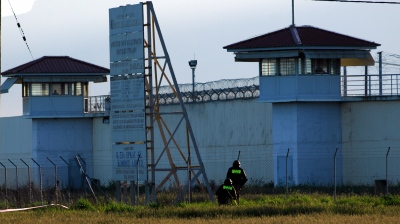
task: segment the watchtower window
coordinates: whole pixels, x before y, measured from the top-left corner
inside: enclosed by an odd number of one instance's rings
[[[49,83],[33,83],[31,84],[32,96],[49,96]]]
[[[71,88],[71,95],[82,95],[82,83],[80,82],[76,82],[78,83],[72,83]]]
[[[51,88],[52,86],[52,95],[68,95],[69,93],[68,83],[52,83]]]
[[[309,75],[313,74],[312,70],[312,66],[311,59],[307,58],[299,58],[299,63],[300,67],[299,74],[304,75]]]
[[[263,59],[262,62],[262,75],[264,76],[277,75],[277,60],[275,59]]]
[[[280,61],[280,75],[295,75],[296,73],[295,67],[296,69],[295,62],[295,58],[281,58]]]
[[[314,74],[332,74],[330,75],[336,74],[340,74],[340,59],[312,59],[312,68],[314,72]]]
[[[29,84],[30,83],[23,83],[23,89],[22,96],[24,97],[28,97],[30,96],[30,92],[29,89],[30,91]]]

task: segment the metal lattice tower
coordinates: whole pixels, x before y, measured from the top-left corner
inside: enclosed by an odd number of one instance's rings
[[[204,192],[208,192],[209,198],[214,201],[213,195],[197,145],[188,116],[169,56],[151,0],[143,3],[145,27],[144,41],[146,58],[145,61],[145,72],[146,112],[146,123],[147,139],[148,177],[151,194],[150,201],[155,202],[156,196],[156,192],[164,187],[168,180],[172,179],[175,187],[179,189],[176,199],[176,201],[182,200],[185,193],[190,193],[190,186],[196,182],[202,188]],[[161,112],[158,94],[162,83],[166,83],[171,89],[179,100],[180,111],[165,113]],[[175,135],[180,130],[186,132],[186,146],[179,145]],[[163,145],[163,150],[155,150],[155,132],[158,131]],[[166,116],[176,116],[179,122],[172,124],[167,124],[163,118]],[[170,167],[161,167],[159,162],[166,156]],[[156,178],[156,174],[161,176],[162,180],[158,186],[155,186]],[[183,181],[178,172],[187,172]],[[161,47],[161,53],[157,52],[155,47]],[[200,176],[203,176],[203,182],[200,181]],[[194,156],[191,155],[191,151],[194,151]],[[174,129],[169,129],[172,125]]]

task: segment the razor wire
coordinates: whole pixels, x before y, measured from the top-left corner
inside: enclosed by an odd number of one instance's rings
[[[182,95],[182,99],[184,103],[193,102],[199,102],[197,103],[212,101],[222,101],[240,99],[249,99],[258,98],[260,93],[259,90],[259,77],[252,77],[254,78],[236,79],[226,79],[215,81],[203,83],[195,83],[195,93],[192,92],[193,84],[178,84],[179,89]],[[158,90],[158,98],[160,104],[178,104],[179,100],[173,89],[169,86],[161,86]],[[156,95],[157,91],[153,89],[153,93]]]

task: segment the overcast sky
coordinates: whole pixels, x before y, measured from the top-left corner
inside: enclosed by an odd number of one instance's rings
[[[226,52],[222,47],[236,42],[287,27],[292,23],[292,0],[152,0],[155,10],[172,63],[178,83],[192,83],[192,78],[188,61],[194,58],[198,60],[196,72],[196,82],[206,82],[224,79],[249,78],[257,76],[258,65],[254,63],[235,63],[233,53]],[[108,9],[123,5],[139,3],[141,1],[111,0],[3,0],[1,4],[2,15],[1,71],[29,62],[32,58],[22,38],[9,4],[10,1],[23,30],[34,59],[44,56],[68,56],[94,64],[109,68],[109,46]],[[392,53],[400,54],[400,46],[398,39],[400,32],[398,24],[400,20],[400,5],[327,2],[304,0],[295,0],[295,22],[296,26],[309,25],[382,44],[377,50]],[[14,85],[8,94],[1,94],[0,105],[0,116],[17,116],[22,114],[21,85]],[[103,95],[109,93],[109,84],[91,84],[90,95]],[[371,54],[376,56],[376,51]]]

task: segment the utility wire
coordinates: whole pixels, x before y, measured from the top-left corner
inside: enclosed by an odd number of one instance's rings
[[[10,0],[8,0],[10,6],[16,20],[18,28],[19,28],[20,32],[24,42],[25,42],[30,54],[32,58],[33,61],[34,59],[34,58],[27,42],[26,39],[25,35],[19,22],[14,11],[12,6],[10,2]]]
[[[386,4],[400,4],[400,2],[395,2],[379,1],[366,1],[350,0],[312,0],[315,1],[323,1],[336,2],[340,2],[357,3],[369,3]]]

